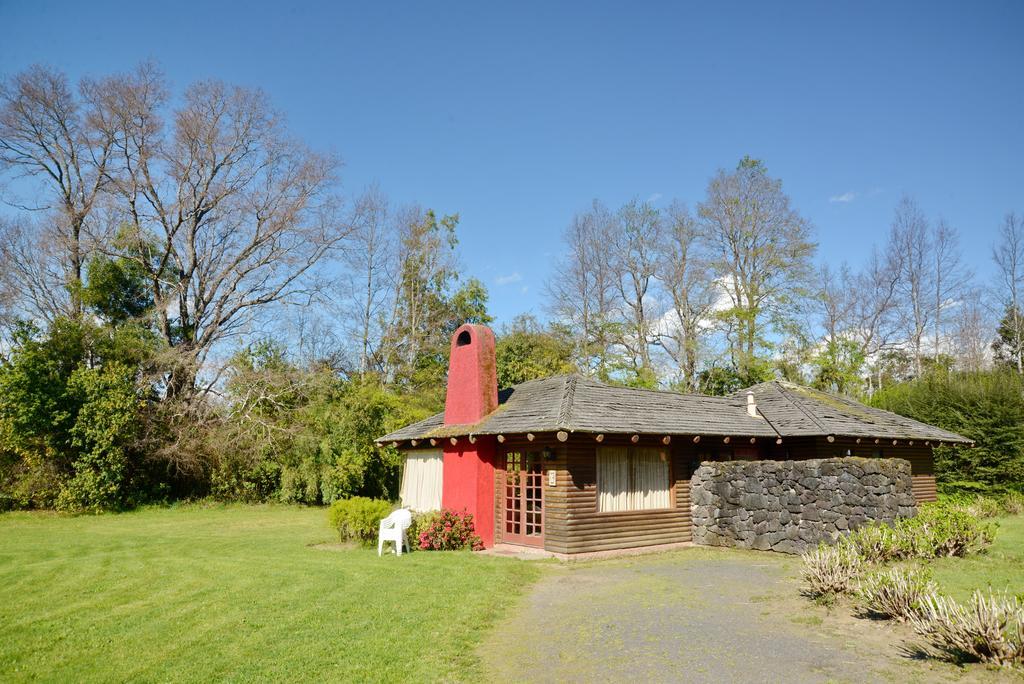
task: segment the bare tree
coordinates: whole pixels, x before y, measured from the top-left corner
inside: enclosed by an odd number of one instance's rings
[[[333,184],[337,160],[314,152],[290,138],[261,92],[207,80],[187,88],[181,106],[171,113],[173,127],[168,133],[161,117],[167,94],[160,73],[145,65],[132,74],[110,78],[97,85],[99,109],[96,119],[116,143],[116,154],[107,165],[113,189],[120,195],[125,224],[131,228],[132,248],[119,256],[137,260],[151,282],[163,339],[180,357],[167,381],[168,395],[188,394],[194,389],[198,370],[215,346],[239,332],[266,305],[309,295],[323,284],[315,280],[316,266],[338,247],[348,230],[337,218]]]
[[[988,365],[989,353],[992,341],[992,323],[989,315],[981,303],[981,293],[976,291],[962,292],[962,302],[955,319],[951,337],[952,341],[951,352],[954,354],[958,368],[968,371],[981,371]]]
[[[932,296],[935,291],[933,264],[934,247],[927,219],[915,201],[905,195],[897,206],[890,233],[889,252],[900,255],[899,299],[901,320],[912,352],[915,372],[919,377],[923,371],[923,339],[934,317]]]
[[[875,246],[865,267],[854,276],[850,284],[854,304],[853,321],[853,330],[855,337],[861,344],[866,357],[875,368],[877,381],[869,376],[868,392],[881,386],[882,370],[881,358],[894,347],[899,333],[898,303],[900,279],[902,271],[901,254],[888,251],[883,256]]]
[[[817,278],[820,288],[817,299],[820,309],[821,320],[828,341],[837,341],[841,335],[850,332],[854,325],[854,318],[859,296],[853,285],[854,277],[847,263],[843,262],[837,273],[827,264],[822,265],[818,271]]]
[[[58,240],[65,254],[63,284],[68,294],[66,314],[80,314],[81,306],[79,292],[88,249],[83,242],[83,233],[107,178],[107,167],[112,150],[113,140],[108,130],[95,124],[100,94],[94,82],[86,80],[81,83],[77,98],[63,73],[41,66],[33,66],[0,84],[0,169],[40,180],[49,198],[42,204],[20,204],[24,208],[34,210],[50,210],[56,229],[47,233],[46,240]]]
[[[792,208],[779,180],[771,178],[760,161],[745,157],[731,174],[721,170],[709,183],[706,200],[699,205],[699,214],[717,273],[732,304],[732,309],[724,315],[735,331],[734,360],[741,371],[748,371],[756,359],[759,349],[766,344],[766,334],[769,324],[778,324],[790,316],[791,307],[805,294],[816,244],[812,240],[812,225]]]
[[[387,198],[375,185],[355,201],[350,222],[352,229],[351,239],[344,254],[347,308],[346,314],[347,326],[358,341],[359,370],[364,373],[372,369],[383,370],[380,349],[386,324],[386,315],[394,300],[398,250],[396,233]]]
[[[702,244],[699,226],[685,205],[675,201],[666,212],[667,223],[659,250],[658,271],[657,275],[670,302],[670,307],[659,327],[659,342],[677,366],[684,388],[696,392],[699,388],[699,369],[702,351],[708,335],[711,313],[719,291],[715,284],[713,274]]]
[[[974,274],[963,263],[960,250],[958,232],[944,220],[940,219],[932,231],[931,239],[933,268],[932,278],[933,290],[933,313],[934,355],[937,359],[941,352],[941,341],[945,334],[944,319],[944,310],[959,305]]]
[[[552,314],[576,333],[577,365],[589,373],[604,376],[608,371],[609,351],[614,342],[615,312],[617,305],[617,288],[608,248],[614,234],[614,217],[603,204],[595,200],[589,210],[576,215],[563,237],[567,252],[557,265],[553,277],[545,284]]]
[[[56,318],[69,313],[69,290],[65,287],[68,272],[64,239],[53,222],[25,218],[20,220],[0,218],[0,272],[0,287],[4,289],[5,307],[9,321],[15,318],[45,323],[51,322]]]
[[[618,300],[622,303],[626,329],[620,340],[628,352],[633,371],[639,379],[645,375],[653,377],[650,349],[654,322],[651,315],[650,289],[656,274],[663,229],[659,212],[647,203],[634,200],[625,205],[618,213],[612,242],[606,246],[618,295]]]
[[[1007,214],[999,231],[999,240],[993,247],[992,258],[997,267],[994,287],[998,298],[1009,318],[1007,322],[1014,339],[1018,341],[1013,353],[1013,362],[1019,374],[1024,374],[1024,351],[1019,343],[1024,337],[1024,315],[1020,312],[1024,303],[1024,220],[1012,212]]]

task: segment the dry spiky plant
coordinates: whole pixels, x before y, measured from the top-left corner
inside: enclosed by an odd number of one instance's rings
[[[854,582],[860,573],[864,562],[852,547],[845,543],[834,546],[823,545],[802,555],[803,565],[801,569],[801,575],[805,585],[805,593],[814,598],[826,597],[842,593],[850,593],[854,588]]]
[[[857,595],[864,609],[870,613],[901,621],[906,621],[921,613],[924,596],[936,594],[937,588],[930,578],[930,574],[924,569],[895,567],[889,570],[872,574],[860,580],[857,589]]]
[[[922,597],[920,613],[909,618],[916,629],[935,649],[956,661],[975,660],[1007,667],[1024,665],[1024,606],[1019,598],[990,593],[986,596],[976,589],[969,604],[962,604],[949,597],[933,593]]]

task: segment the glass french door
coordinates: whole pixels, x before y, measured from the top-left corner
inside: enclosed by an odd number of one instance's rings
[[[504,508],[503,523],[504,527],[503,541],[510,543],[522,544],[542,547],[544,527],[543,514],[543,463],[540,453],[511,452],[506,455],[505,464]]]

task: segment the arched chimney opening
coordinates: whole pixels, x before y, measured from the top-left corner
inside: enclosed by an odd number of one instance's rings
[[[466,324],[453,333],[451,341],[449,369],[445,405],[445,425],[474,424],[497,408],[497,385],[494,333],[484,325]]]

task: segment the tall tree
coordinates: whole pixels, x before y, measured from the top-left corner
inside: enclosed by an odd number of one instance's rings
[[[65,242],[56,225],[45,218],[35,220],[23,216],[11,219],[0,217],[0,261],[3,265],[0,282],[6,293],[8,316],[49,324],[59,318],[73,315],[70,303]]]
[[[1011,212],[1005,218],[1000,228],[998,242],[994,245],[992,257],[997,269],[994,288],[997,297],[1007,315],[1000,329],[1005,327],[1010,339],[1019,340],[1024,339],[1024,316],[1021,311],[1024,306],[1024,219]],[[1018,344],[1014,349],[1012,344],[1006,351],[1012,355],[1008,358],[1019,374],[1024,374],[1024,349]]]
[[[660,213],[648,203],[633,199],[618,212],[613,241],[605,248],[609,253],[618,298],[623,308],[624,329],[620,341],[628,353],[630,381],[653,386],[657,381],[651,360],[650,349],[654,322],[652,314],[651,288],[658,270],[659,249],[663,242],[663,225]]]
[[[820,289],[817,298],[821,320],[826,336],[826,341],[835,341],[854,327],[854,317],[859,293],[854,290],[853,285],[854,275],[845,261],[836,272],[827,264],[820,267],[817,276]]]
[[[919,377],[923,370],[923,350],[924,338],[934,317],[933,299],[934,285],[933,256],[935,251],[927,219],[917,203],[908,196],[903,196],[896,209],[890,233],[889,252],[899,257],[899,271],[900,313],[907,341],[911,349],[915,372]]]
[[[898,307],[900,278],[902,269],[900,255],[887,251],[884,255],[874,246],[867,263],[853,278],[850,289],[858,295],[854,299],[854,323],[853,332],[860,343],[867,359],[874,372],[869,375],[869,393],[881,385],[884,365],[883,358],[896,342],[899,330]]]
[[[947,309],[962,305],[961,301],[968,290],[968,285],[973,276],[971,270],[964,265],[961,255],[958,231],[941,218],[932,230],[931,243],[933,248],[932,261],[933,301],[933,347],[935,359],[942,353],[942,339],[947,336],[945,322]]]
[[[780,180],[770,177],[762,161],[744,157],[733,172],[720,170],[708,184],[706,200],[700,204],[698,213],[708,242],[714,267],[732,307],[721,315],[734,334],[732,344],[734,361],[742,376],[760,375],[759,353],[768,345],[767,331],[772,327],[779,328],[792,313],[792,308],[805,294],[816,244],[812,240],[813,226],[793,208]]]
[[[699,371],[702,352],[706,344],[713,307],[719,293],[703,243],[699,226],[687,207],[679,202],[673,202],[666,212],[665,219],[667,224],[663,233],[657,263],[657,276],[668,298],[669,309],[658,327],[658,341],[675,363],[682,387],[689,391],[698,392],[700,381]]]
[[[36,210],[48,210],[55,227],[54,235],[61,241],[65,256],[63,279],[67,295],[67,314],[81,314],[80,289],[88,249],[84,242],[84,231],[107,180],[107,169],[114,143],[110,131],[96,124],[100,101],[104,96],[102,85],[87,79],[80,82],[77,97],[63,72],[36,65],[0,83],[0,169],[40,180],[45,190],[40,201],[21,205]]]
[[[434,211],[412,206],[404,210],[400,222],[398,265],[398,278],[388,333],[388,354],[391,377],[403,384],[414,383],[417,365],[423,354],[431,353],[444,346],[438,341],[446,329],[450,288],[458,276],[454,259],[454,249],[457,243],[455,230],[459,219],[458,215],[446,215],[439,219]]]
[[[992,334],[991,317],[982,303],[981,293],[976,291],[966,292],[955,320],[951,337],[952,343],[952,352],[956,359],[959,370],[974,372],[983,371],[988,364],[987,353],[992,343]]]
[[[558,264],[552,277],[546,284],[550,311],[555,318],[575,333],[577,364],[584,372],[607,379],[614,364],[614,346],[620,326],[616,320],[617,298],[618,293],[608,247],[614,236],[614,216],[603,204],[595,200],[590,209],[575,216],[563,236],[567,251]]]
[[[315,280],[316,266],[339,246],[347,231],[337,217],[333,189],[337,160],[312,151],[290,137],[279,116],[271,109],[263,93],[214,81],[199,82],[186,89],[181,105],[170,113],[174,125],[168,132],[162,121],[168,93],[160,73],[146,65],[132,73],[103,80],[96,121],[116,143],[116,154],[107,162],[107,173],[119,198],[124,221],[134,232],[135,249],[118,255],[136,259],[146,274],[158,312],[160,334],[179,355],[167,380],[168,395],[188,394],[195,388],[198,374],[215,346],[237,334],[267,305],[307,296],[322,284]]]
[[[388,200],[377,187],[370,187],[354,204],[351,239],[344,253],[347,286],[344,295],[349,304],[345,317],[352,335],[358,340],[359,371],[363,373],[373,370],[382,370],[380,352],[388,308],[393,299],[398,247]]]

